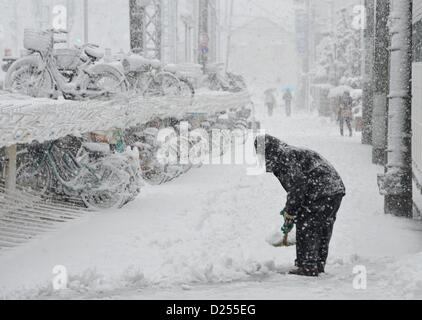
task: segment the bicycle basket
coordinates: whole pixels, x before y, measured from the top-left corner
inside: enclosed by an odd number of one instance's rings
[[[52,34],[48,32],[30,29],[25,29],[24,32],[24,48],[28,50],[36,51],[42,53],[44,53],[48,51],[53,45],[53,38]]]
[[[73,70],[75,69],[82,64],[82,62],[80,58],[80,51],[76,49],[58,49],[54,50],[54,56],[57,68],[63,70]]]

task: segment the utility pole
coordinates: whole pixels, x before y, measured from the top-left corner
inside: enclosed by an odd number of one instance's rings
[[[88,21],[89,14],[88,9],[89,11],[88,0],[84,0],[84,4],[83,2],[84,8],[84,43],[88,43],[89,41],[89,19]]]
[[[375,44],[374,67],[374,101],[372,119],[372,133],[373,155],[373,164],[385,165],[386,161],[387,129],[388,91],[389,93],[389,47],[390,43],[389,38],[388,23],[388,19],[390,11],[390,0],[376,0]]]
[[[203,68],[203,72],[205,73],[208,60],[207,53],[202,52],[201,47],[202,49],[202,47],[204,43],[204,37],[209,37],[208,21],[209,13],[209,0],[199,0],[199,17],[198,21],[199,27],[199,38],[198,36],[199,41],[198,46],[201,50],[198,50],[199,57],[198,60],[200,64],[202,64]]]
[[[385,200],[385,213],[412,218],[413,214],[412,183],[412,113],[411,109],[412,91],[412,32],[413,0],[394,0],[394,13],[392,16],[391,49],[391,68],[388,119],[388,158],[385,177],[383,177],[384,189],[386,193]]]
[[[222,61],[221,50],[221,42],[222,22],[221,4],[221,0],[216,0],[216,8],[217,24],[216,28],[217,32],[217,37],[216,41],[217,45],[216,56],[216,60],[217,62],[221,62]]]
[[[228,25],[228,30],[226,54],[226,58],[225,71],[227,72],[229,68],[230,58],[231,43],[232,33],[232,25],[234,10],[234,0],[230,0],[230,9]]]
[[[210,62],[214,63],[217,62],[217,53],[218,49],[217,42],[217,24],[218,20],[217,13],[217,4],[216,0],[209,0],[209,23],[210,45],[210,49],[209,58]]]
[[[184,57],[184,61],[187,62],[192,62],[192,57],[191,59],[192,53],[192,47],[191,49],[192,41],[191,36],[192,32],[192,28],[193,20],[191,16],[182,16],[182,20],[185,28],[185,47],[184,51],[185,51]]]
[[[374,74],[373,70],[374,56],[374,49],[375,5],[375,0],[365,0],[366,20],[364,32],[364,61],[363,65],[364,69],[363,78],[363,122],[362,143],[370,145],[372,144],[372,118],[374,98]]]

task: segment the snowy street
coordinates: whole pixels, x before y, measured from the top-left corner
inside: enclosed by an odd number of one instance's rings
[[[258,301],[277,300],[268,304],[286,318],[284,310],[301,313],[300,309],[279,306],[291,300],[422,300],[422,0],[0,0],[0,300],[138,300],[136,309],[153,313],[152,319],[224,316],[263,316]]]
[[[383,200],[378,191],[376,175],[384,169],[371,164],[371,147],[362,145],[358,134],[351,138],[341,137],[335,124],[325,118],[304,114],[294,114],[292,119],[287,120],[279,107],[272,119],[260,113],[263,129],[287,143],[316,150],[335,165],[346,184],[347,193],[336,222],[326,274],[314,279],[285,275],[293,266],[296,247],[272,248],[266,240],[282,227],[282,219],[279,214],[285,203],[285,193],[273,175],[251,176],[246,175],[246,166],[224,165],[211,165],[196,169],[170,183],[155,187],[147,186],[137,199],[119,211],[96,213],[63,225],[59,230],[43,236],[0,256],[0,297],[8,298],[119,299],[375,299],[422,298],[422,225],[410,220],[383,215]],[[53,268],[57,265],[64,265],[69,275],[68,290],[52,291]],[[367,273],[367,290],[357,290],[353,288],[355,266],[365,266]],[[257,105],[257,109],[264,111],[262,105]]]

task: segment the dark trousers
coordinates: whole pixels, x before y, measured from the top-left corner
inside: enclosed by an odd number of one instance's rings
[[[291,107],[291,101],[286,100],[285,104],[286,106],[286,113],[287,117],[290,117],[291,115],[292,110]]]
[[[297,256],[296,267],[313,268],[320,267],[325,268],[329,250],[329,245],[332,235],[334,224],[344,195],[335,195],[337,196],[326,197],[319,199],[312,203],[298,214],[296,224],[296,240]]]
[[[274,112],[274,107],[276,107],[272,104],[268,103],[265,105],[267,105],[268,113],[269,116],[272,117]]]
[[[340,128],[340,132],[343,137],[344,133],[344,124],[346,121],[347,128],[348,126],[350,136],[354,135],[353,134],[352,125],[352,119],[349,117],[345,117],[341,115],[339,116]]]

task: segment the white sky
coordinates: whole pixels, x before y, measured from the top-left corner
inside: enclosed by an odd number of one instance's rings
[[[240,26],[247,22],[256,18],[269,18],[273,21],[288,29],[292,28],[294,21],[293,0],[234,0],[235,2],[234,14],[235,18],[234,22],[234,26]]]

